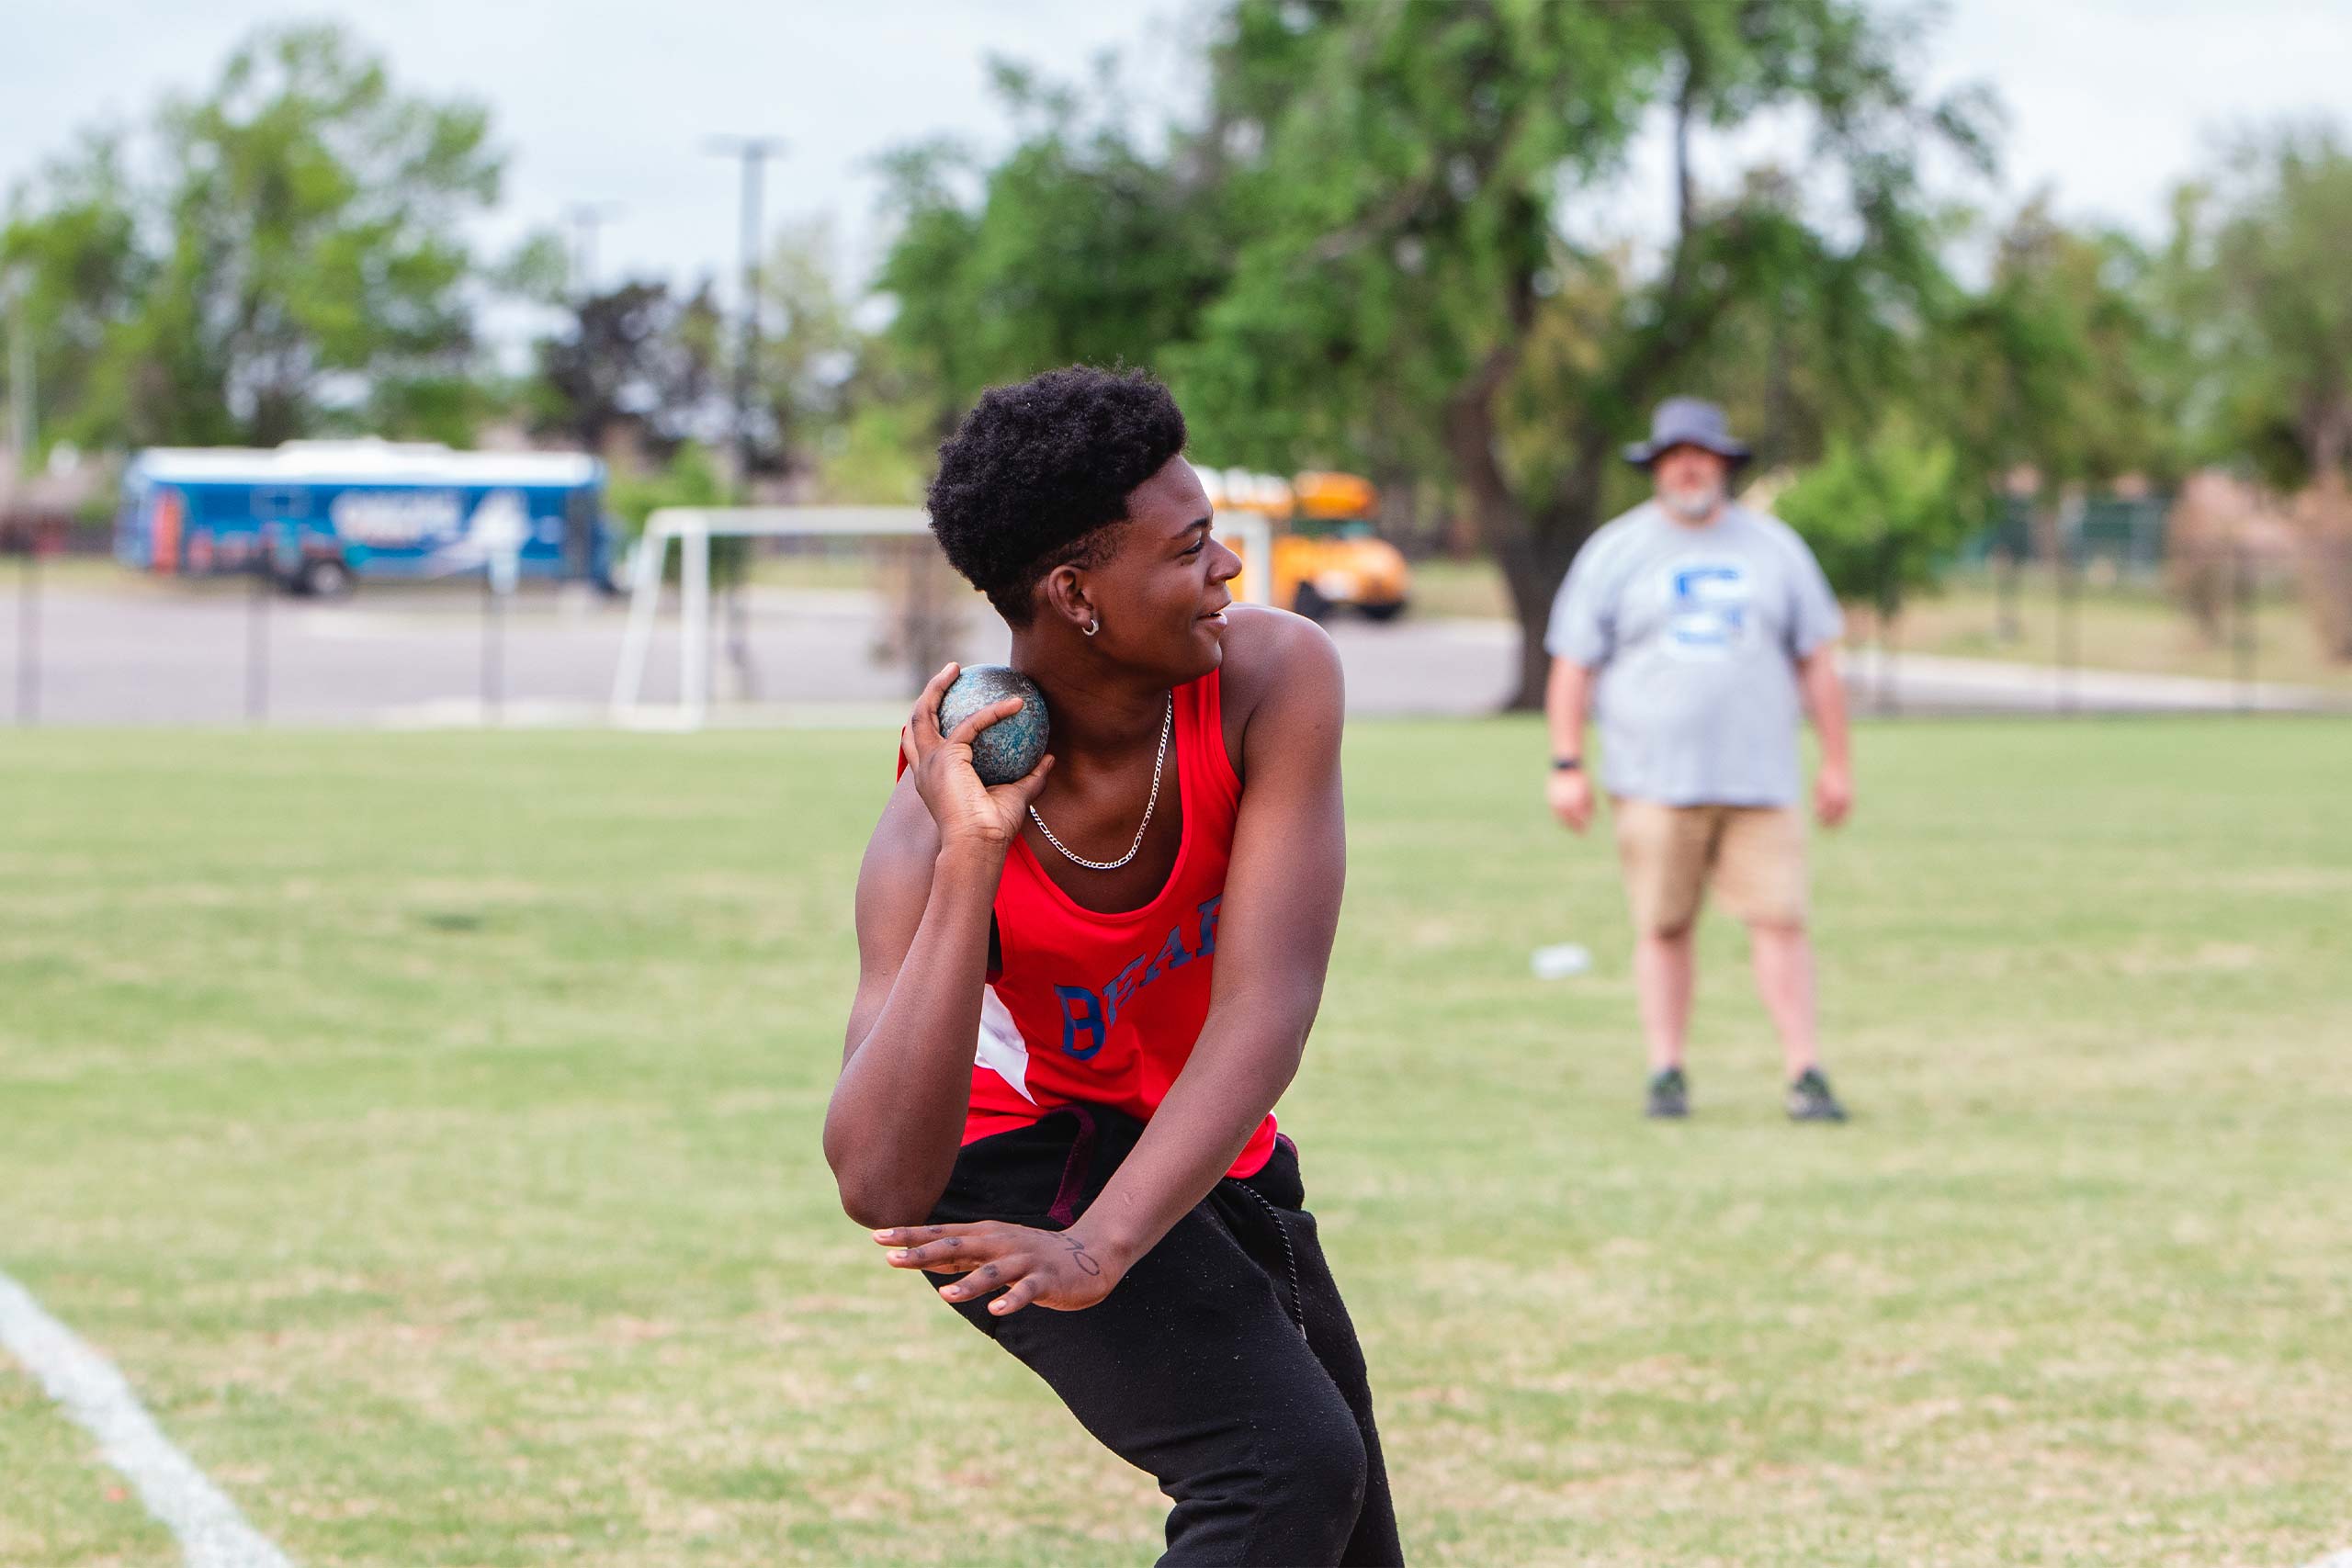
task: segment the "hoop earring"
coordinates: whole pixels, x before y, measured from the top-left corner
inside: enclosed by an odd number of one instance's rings
[[[1101,624],[1098,616],[1082,628],[1083,635],[1092,638],[1099,631]]]

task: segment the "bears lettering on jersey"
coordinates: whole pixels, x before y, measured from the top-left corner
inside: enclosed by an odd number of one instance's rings
[[[1218,914],[1222,895],[1200,904],[1193,922],[1193,945],[1186,946],[1184,926],[1171,927],[1155,953],[1148,952],[1133,956],[1102,988],[1058,984],[1053,987],[1061,1003],[1064,1023],[1062,1050],[1079,1062],[1090,1060],[1102,1049],[1121,1011],[1135,995],[1166,974],[1215,953]]]

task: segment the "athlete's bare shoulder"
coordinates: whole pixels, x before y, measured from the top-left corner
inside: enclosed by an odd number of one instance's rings
[[[1327,631],[1311,620],[1274,607],[1238,603],[1228,609],[1220,683],[1227,741],[1238,770],[1247,753],[1246,738],[1251,718],[1261,711],[1285,710],[1295,718],[1303,710],[1337,720],[1344,702],[1344,684],[1338,648]]]

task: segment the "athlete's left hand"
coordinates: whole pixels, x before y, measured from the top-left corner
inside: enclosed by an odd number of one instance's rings
[[[998,1222],[898,1227],[873,1232],[874,1241],[891,1249],[885,1258],[891,1267],[965,1276],[938,1292],[951,1303],[978,1299],[1002,1288],[1003,1294],[989,1303],[990,1314],[1004,1317],[1032,1303],[1058,1311],[1078,1311],[1102,1301],[1125,1275],[1126,1263],[1091,1246],[1076,1229],[1056,1232]]]

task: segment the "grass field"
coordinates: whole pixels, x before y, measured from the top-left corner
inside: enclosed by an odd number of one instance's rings
[[[1853,1125],[1792,1129],[1777,1113],[1774,1053],[1728,930],[1709,928],[1690,1124],[1641,1122],[1625,940],[1605,847],[1559,836],[1534,811],[1541,739],[1523,723],[1359,725],[1351,738],[1351,881],[1335,974],[1307,1066],[1283,1112],[1369,1349],[1408,1549],[1419,1562],[2295,1565],[2352,1543],[2352,1225],[2350,726],[2220,721],[1865,727],[1858,821],[1817,848],[1826,1031]],[[839,1215],[815,1144],[852,974],[846,889],[888,772],[889,738],[865,734],[346,736],[54,732],[7,738],[0,792],[0,1265],[116,1360],[169,1432],[272,1537],[307,1564],[1143,1563],[1153,1555],[1161,1500]],[[0,1358],[0,1563],[172,1562],[172,1545],[19,1371]],[[1528,949],[1566,938],[1595,948],[1593,975],[1548,986],[1528,977]]]

